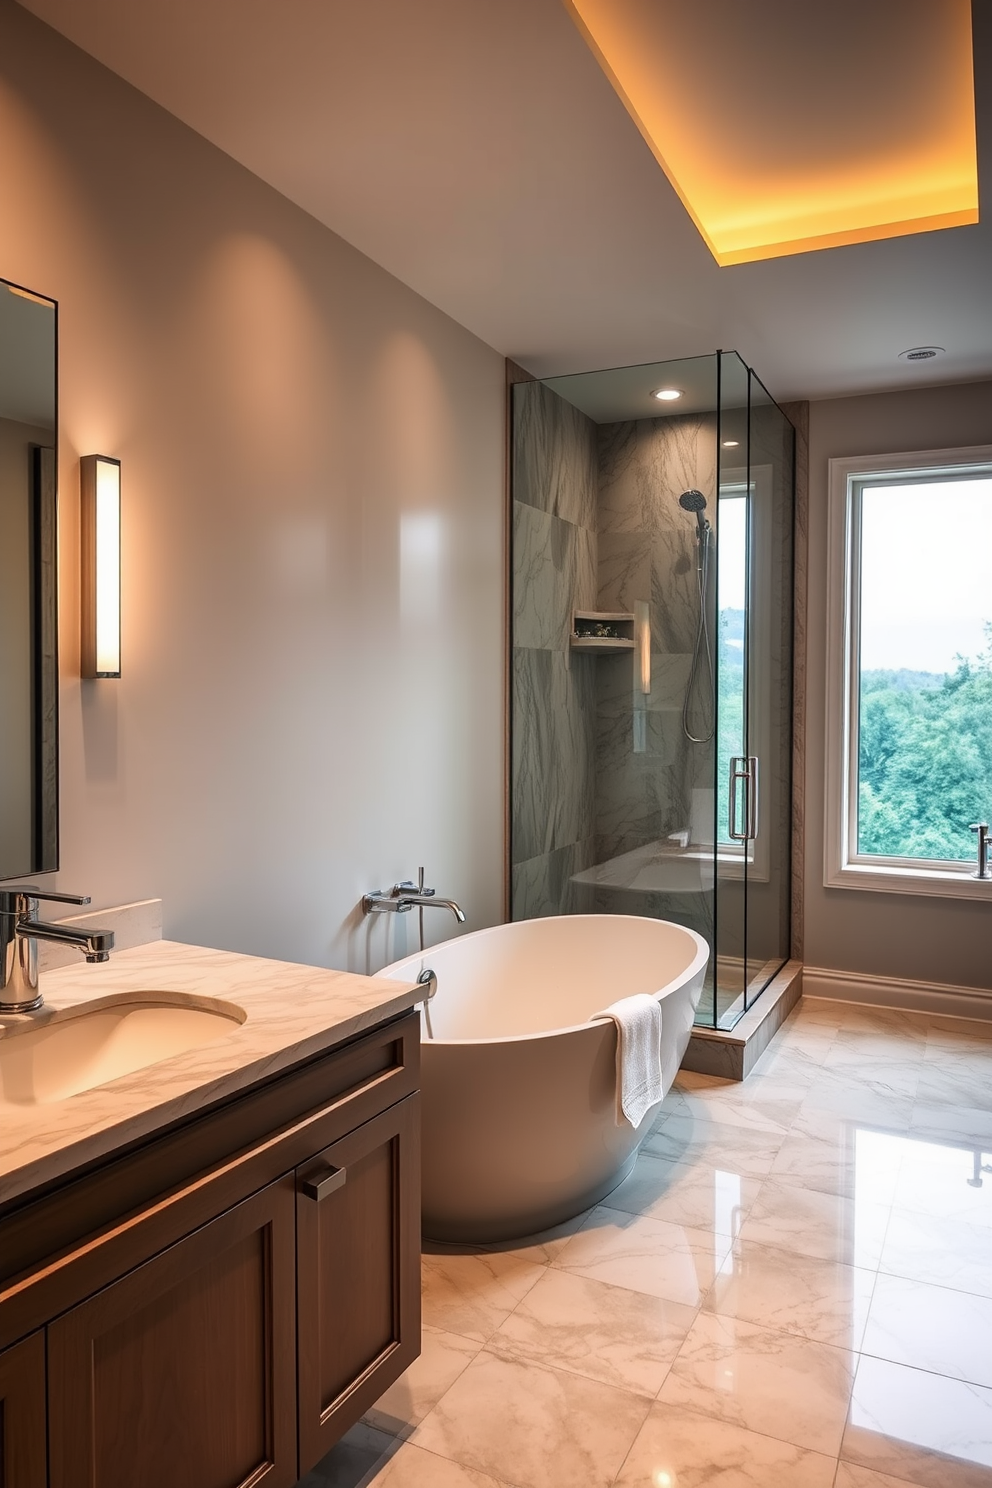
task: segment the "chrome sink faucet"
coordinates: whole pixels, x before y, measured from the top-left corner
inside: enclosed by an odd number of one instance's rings
[[[38,940],[70,945],[80,950],[88,963],[106,962],[114,945],[114,931],[95,929],[88,930],[63,924],[43,922],[38,917],[39,900],[82,906],[91,903],[88,897],[41,890],[30,885],[0,889],[0,1014],[27,1013],[42,1007],[43,998],[38,988]]]
[[[978,867],[974,877],[984,880],[992,879],[992,872],[990,872],[990,841],[989,824],[984,821],[971,825],[970,830],[977,834]]]

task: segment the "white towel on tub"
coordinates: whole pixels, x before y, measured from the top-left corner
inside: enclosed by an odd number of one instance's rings
[[[649,1110],[663,1099],[661,1056],[662,1013],[659,999],[647,994],[637,994],[617,1001],[604,1010],[593,1015],[593,1020],[613,1019],[617,1027],[616,1084],[616,1123],[619,1127],[625,1121],[636,1128]]]

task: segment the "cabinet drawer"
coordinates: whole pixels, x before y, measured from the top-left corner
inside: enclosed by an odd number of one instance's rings
[[[294,1182],[291,1176],[273,1184],[61,1317],[48,1330],[51,1488],[256,1488],[288,1488],[297,1481],[294,1360],[295,1250]]]
[[[44,1335],[40,1332],[0,1354],[0,1488],[47,1488],[47,1474]]]
[[[297,1304],[299,1448],[301,1474],[309,1471],[420,1353],[420,1298],[419,1243],[420,1226],[419,1095],[413,1095],[327,1148],[296,1171],[298,1267]]]

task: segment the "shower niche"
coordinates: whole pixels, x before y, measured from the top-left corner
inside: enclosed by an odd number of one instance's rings
[[[679,921],[704,934],[713,952],[698,1023],[731,1028],[790,956],[791,726],[794,429],[736,352],[709,356],[516,383],[511,388],[512,607],[510,893],[512,919],[587,912],[633,914]],[[662,404],[653,394],[662,388],[680,395]]]

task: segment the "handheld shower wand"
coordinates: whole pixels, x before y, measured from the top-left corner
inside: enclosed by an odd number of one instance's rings
[[[697,523],[697,537],[702,541],[706,533],[711,530],[709,521],[702,515],[706,507],[705,497],[699,490],[691,489],[682,493],[678,498],[679,504],[684,510],[695,514]]]

